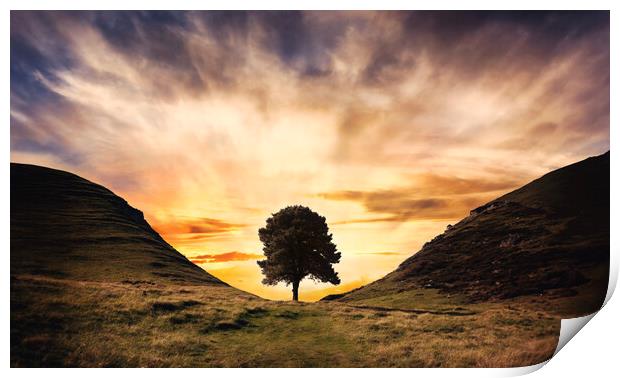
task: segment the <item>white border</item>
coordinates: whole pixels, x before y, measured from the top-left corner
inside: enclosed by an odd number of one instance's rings
[[[1,138],[2,147],[8,159],[0,166],[2,182],[0,186],[0,212],[3,216],[1,230],[4,256],[2,289],[2,319],[4,324],[2,350],[6,368],[10,362],[10,290],[9,286],[10,264],[9,256],[10,204],[9,171],[10,149],[9,126],[10,98],[10,68],[9,61],[10,9],[421,9],[611,9],[611,36],[612,46],[611,67],[617,66],[618,19],[612,1],[534,1],[530,0],[512,1],[402,1],[391,0],[373,1],[366,0],[348,1],[323,0],[303,1],[264,0],[252,3],[248,1],[232,0],[214,2],[184,0],[166,1],[162,0],[140,1],[115,0],[86,2],[74,0],[39,1],[25,0],[4,2],[9,6],[0,17],[3,32],[1,65],[4,76],[4,131]],[[543,376],[576,376],[606,374],[617,370],[618,320],[620,313],[618,299],[609,301],[617,280],[618,268],[618,235],[612,232],[611,240],[612,250],[610,288],[605,308],[596,316],[597,320],[587,325],[585,330],[576,336],[577,341],[570,343],[555,357],[549,361],[549,366],[535,374]],[[333,369],[317,372],[312,369],[298,369],[293,372],[286,369],[244,369],[206,370],[202,369],[165,370],[161,369],[137,370],[123,369],[112,373],[123,375],[146,375],[166,378],[173,373],[188,376],[219,375],[223,376],[250,375],[255,376],[288,377],[292,374],[298,377],[313,377],[317,374],[340,376],[344,374],[353,374],[368,377],[383,373],[396,377],[408,377],[412,375],[473,377],[488,376],[511,376],[529,373],[543,367],[544,363],[533,367],[512,369],[394,369],[379,371],[384,369]],[[44,371],[25,369],[11,369],[9,373],[16,376],[28,376],[36,374],[67,377],[84,373],[75,369],[48,369]],[[615,146],[618,138],[616,108],[617,98],[614,94],[618,81],[614,71],[611,77],[611,145]],[[620,193],[616,155],[612,153],[611,193]],[[612,230],[618,230],[619,201],[612,196],[611,201],[612,218],[611,223]],[[91,369],[88,373],[98,377],[106,377],[113,372],[106,369]]]

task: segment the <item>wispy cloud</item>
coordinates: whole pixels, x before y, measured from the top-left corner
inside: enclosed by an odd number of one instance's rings
[[[164,236],[167,240],[177,242],[181,241],[190,242],[199,242],[208,239],[223,237],[233,234],[249,225],[241,223],[234,223],[218,219],[197,217],[183,217],[175,216],[173,217],[167,217],[165,221],[154,218],[151,221],[153,228]]]
[[[496,196],[500,192],[516,188],[519,183],[510,179],[498,179],[494,181],[483,179],[467,179],[455,177],[447,177],[430,174],[411,177],[415,184],[407,187],[369,191],[346,190],[322,193],[316,194],[321,198],[336,201],[352,201],[362,204],[368,213],[379,214],[388,214],[383,216],[335,221],[330,223],[335,225],[359,223],[392,222],[400,222],[424,219],[454,219],[466,215],[469,210]]]

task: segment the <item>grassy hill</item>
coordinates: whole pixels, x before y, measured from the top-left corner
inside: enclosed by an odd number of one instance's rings
[[[346,294],[326,298],[349,303],[359,303],[386,306],[423,306],[428,303],[428,293],[432,292],[434,297],[458,299],[463,303],[477,303],[502,300],[539,302],[555,310],[557,316],[572,317],[590,313],[599,309],[606,294],[609,266],[610,236],[610,165],[608,152],[551,172],[514,191],[471,211],[470,215],[424,245],[422,249],[406,260],[394,271],[382,279]]]
[[[116,282],[124,281],[175,282],[226,285],[191,262],[162,239],[144,219],[142,212],[132,207],[124,200],[105,188],[68,172],[37,166],[11,163],[11,275],[29,275],[82,280]]]
[[[490,367],[526,366],[542,362],[551,356],[557,344],[561,317],[594,309],[600,302],[608,268],[609,238],[609,162],[608,154],[559,171],[473,211],[472,215],[440,235],[384,279],[343,296],[340,300],[311,303],[268,301],[227,286],[187,260],[153,231],[139,212],[109,190],[69,173],[31,165],[11,164],[11,367]]]

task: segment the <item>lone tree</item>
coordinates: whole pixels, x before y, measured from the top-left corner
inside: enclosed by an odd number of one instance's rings
[[[293,300],[298,301],[299,282],[307,277],[316,281],[327,282],[337,285],[341,281],[331,265],[340,262],[341,254],[334,243],[324,217],[304,206],[289,206],[273,214],[267,221],[265,227],[259,229],[259,237],[264,246],[263,251],[267,259],[257,262],[265,278],[261,281],[267,285],[274,285],[282,281],[287,284],[292,284]]]

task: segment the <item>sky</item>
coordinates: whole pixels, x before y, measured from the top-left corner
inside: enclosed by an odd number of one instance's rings
[[[337,286],[304,280],[300,286],[300,300],[316,300],[325,295],[349,290],[386,275],[433,237],[477,207],[556,168],[609,150],[609,12],[238,12],[47,12],[11,11],[11,100],[10,123],[11,161],[36,164],[70,171],[107,187],[144,212],[147,221],[175,248],[212,274],[234,286],[270,299],[291,299],[290,286],[263,286],[257,261],[263,254],[257,231],[271,214],[288,205],[302,204],[325,216],[342,258],[335,268],[343,282]]]

